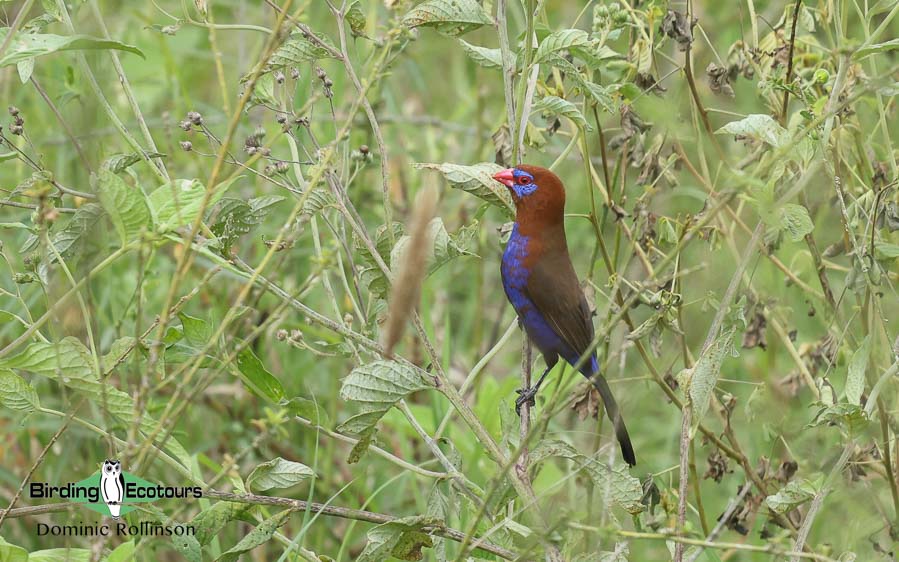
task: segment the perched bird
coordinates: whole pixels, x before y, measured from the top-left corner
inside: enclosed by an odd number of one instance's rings
[[[492,177],[509,188],[516,207],[516,218],[510,238],[502,258],[501,272],[504,289],[528,336],[543,356],[547,367],[535,386],[518,390],[520,395],[516,401],[516,413],[525,402],[532,404],[541,384],[560,356],[573,367],[587,351],[595,335],[590,312],[569,254],[564,227],[565,192],[561,180],[550,170],[535,166],[521,165],[497,173]],[[615,431],[624,460],[632,467],[637,462],[628,433],[608,384],[600,372],[595,353],[590,353],[579,370],[598,390]]]

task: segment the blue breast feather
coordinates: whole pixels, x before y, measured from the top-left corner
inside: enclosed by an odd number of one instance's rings
[[[574,365],[580,357],[579,353],[572,349],[555,331],[527,296],[527,287],[530,271],[524,264],[529,253],[529,244],[530,238],[519,233],[516,222],[502,258],[501,271],[505,293],[522,322],[528,335],[535,345],[550,361],[558,354],[570,364]],[[598,370],[598,363],[594,354],[580,370],[584,375],[589,377]]]
[[[573,353],[545,319],[527,295],[527,285],[530,272],[524,263],[529,253],[529,237],[519,234],[517,222],[513,227],[512,233],[503,256],[501,268],[504,290],[522,322],[527,333],[537,348],[545,355],[554,356],[558,354],[571,363],[577,361],[578,355]]]

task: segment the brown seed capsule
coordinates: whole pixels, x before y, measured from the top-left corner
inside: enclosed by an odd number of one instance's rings
[[[192,143],[189,141],[182,141],[179,143],[181,148],[186,152],[190,152],[192,149]]]
[[[191,131],[192,127],[191,121],[187,120],[183,120],[179,122],[179,128],[180,128],[185,131]]]
[[[23,127],[19,125],[14,125],[10,127],[10,132],[14,135],[15,135],[19,136],[23,134]]]
[[[291,78],[295,80],[298,80],[300,76],[300,70],[296,68],[292,68],[291,71]]]
[[[201,126],[203,122],[202,116],[199,112],[193,111],[187,113],[187,119],[194,125]]]
[[[364,155],[365,155],[369,154],[370,150],[370,149],[368,145],[361,145],[359,148],[359,152]]]
[[[283,84],[285,80],[285,76],[283,72],[281,71],[277,71],[274,75],[275,81],[279,84]]]
[[[8,110],[9,114],[14,117],[19,115],[20,110],[16,107],[11,105],[8,108]]]
[[[277,172],[282,174],[287,172],[289,168],[289,163],[285,161],[278,161],[275,166]]]

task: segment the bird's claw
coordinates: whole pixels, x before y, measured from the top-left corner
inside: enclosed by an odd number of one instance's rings
[[[517,415],[521,416],[521,407],[526,403],[531,407],[535,407],[535,399],[538,389],[537,387],[527,388],[517,389],[516,392],[520,396],[516,399],[515,406],[515,410]]]

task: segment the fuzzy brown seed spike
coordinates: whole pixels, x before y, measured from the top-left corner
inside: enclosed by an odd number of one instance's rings
[[[420,299],[421,285],[427,269],[427,263],[433,242],[429,225],[435,214],[438,197],[437,189],[431,187],[426,187],[418,193],[414,203],[407,231],[409,236],[405,243],[405,248],[399,263],[395,265],[393,281],[387,318],[385,323],[382,342],[385,348],[385,356],[392,356],[395,345],[399,342],[409,317]]]

